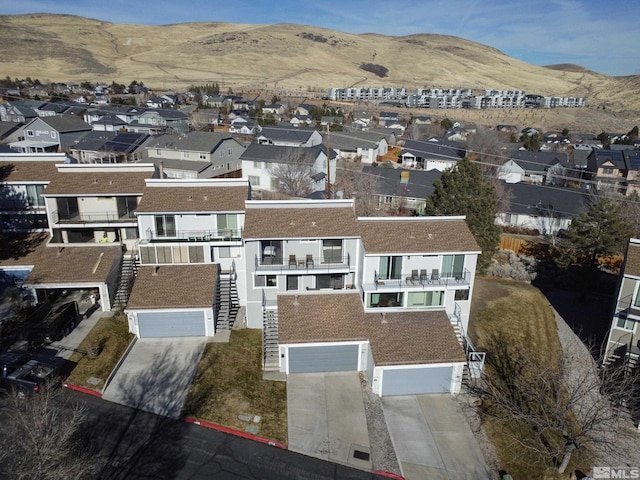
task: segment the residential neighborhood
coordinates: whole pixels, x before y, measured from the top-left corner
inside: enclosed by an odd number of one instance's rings
[[[544,132],[530,126],[484,126],[414,114],[414,108],[523,108],[531,101],[539,108],[584,107],[584,99],[547,98],[518,91],[487,90],[476,98],[470,90],[424,89],[412,95],[407,89],[332,89],[324,102],[274,98],[270,101],[221,94],[190,98],[187,92],[146,92],[131,95],[145,100],[135,105],[109,104],[109,86],[74,90],[75,101],[54,102],[8,97],[0,106],[0,242],[0,290],[5,318],[31,317],[43,305],[54,312],[62,300],[80,306],[79,320],[50,346],[24,341],[23,324],[2,320],[0,332],[1,350],[34,356],[38,348],[58,348],[69,362],[73,351],[88,356],[98,328],[103,319],[119,318],[126,339],[106,374],[86,376],[78,387],[107,400],[170,418],[216,423],[223,420],[200,418],[194,399],[207,370],[218,372],[209,362],[214,348],[233,348],[242,332],[256,335],[256,349],[244,357],[259,370],[259,381],[281,390],[285,437],[268,439],[272,412],[252,411],[248,403],[232,416],[244,434],[283,444],[291,451],[367,472],[386,472],[401,478],[428,478],[434,472],[450,478],[492,478],[495,465],[462,411],[465,402],[479,408],[491,398],[486,386],[497,369],[494,339],[487,331],[487,290],[498,288],[503,296],[517,281],[551,296],[543,302],[565,323],[551,295],[563,290],[608,296],[613,312],[596,332],[605,352],[594,367],[635,379],[638,361],[635,266],[640,233],[634,216],[640,167],[637,132],[615,134]],[[174,375],[159,383],[169,389],[131,399],[131,383],[141,383],[158,358],[176,355]],[[595,246],[582,244],[595,217],[619,233]],[[640,423],[638,405],[626,397],[614,406],[633,431]],[[406,99],[407,106],[391,111],[377,101]],[[456,178],[464,166],[478,177]],[[345,102],[367,100],[366,109]],[[378,427],[386,441],[373,440]],[[452,438],[465,450],[456,454]],[[492,230],[497,241],[485,246]],[[526,282],[519,271],[530,267]],[[420,418],[409,429],[407,418]],[[519,315],[508,313],[505,325]]]

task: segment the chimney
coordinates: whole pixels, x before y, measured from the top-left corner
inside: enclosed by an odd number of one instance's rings
[[[159,268],[159,266],[155,266],[152,273],[152,276],[157,276]]]
[[[403,184],[408,184],[409,180],[409,176],[410,172],[406,170],[402,170],[404,171],[401,171],[401,178],[400,183]]]
[[[381,323],[383,324],[387,324],[388,322],[386,318],[386,312],[382,312],[381,315]]]
[[[164,178],[164,162],[161,160],[159,163],[159,178],[162,179]]]
[[[297,294],[294,296],[294,300],[293,305],[295,306],[299,306],[298,296]]]

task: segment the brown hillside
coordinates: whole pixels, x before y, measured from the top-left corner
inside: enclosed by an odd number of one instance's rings
[[[32,14],[0,17],[0,72],[11,77],[31,77],[46,81],[98,81],[127,83],[135,79],[155,88],[183,88],[191,84],[214,82],[235,88],[324,93],[328,87],[355,86],[456,87],[472,88],[519,89],[546,95],[586,96],[591,107],[605,107],[635,121],[640,110],[640,76],[609,77],[572,65],[538,67],[512,58],[493,48],[456,37],[428,34],[397,37],[374,34],[355,35],[321,28],[291,24],[249,25],[210,22],[154,26],[119,24],[66,15]],[[376,68],[360,68],[366,64]]]

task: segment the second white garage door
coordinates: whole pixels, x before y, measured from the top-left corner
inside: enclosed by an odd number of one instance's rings
[[[200,336],[205,336],[206,332],[205,319],[204,311],[181,311],[177,310],[173,312],[138,312],[138,316],[139,334],[140,338],[175,337]]]
[[[288,347],[289,363],[289,373],[337,372],[338,371],[357,371],[358,367],[359,345],[355,344],[350,344],[346,345],[328,345],[308,347]]]

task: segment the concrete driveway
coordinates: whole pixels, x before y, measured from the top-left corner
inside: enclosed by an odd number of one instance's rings
[[[206,339],[199,337],[182,337],[178,338],[137,339],[113,375],[103,394],[103,399],[172,418],[179,418],[190,386],[206,343]]]
[[[385,419],[391,436],[402,473],[407,480],[429,479],[438,480],[477,480],[494,478],[492,472],[487,465],[481,450],[456,400],[448,394],[441,395],[417,395],[384,397],[382,401]]]
[[[357,372],[328,373],[290,374],[287,379],[288,429],[288,446],[290,450],[310,456],[370,471],[371,469],[369,437],[359,376]]]

